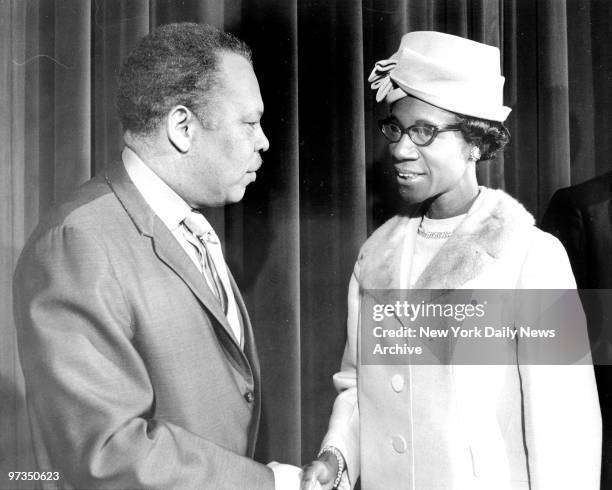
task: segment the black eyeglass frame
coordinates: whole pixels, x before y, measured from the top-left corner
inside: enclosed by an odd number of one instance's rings
[[[384,137],[389,141],[393,143],[398,143],[405,133],[416,146],[423,147],[429,146],[435,139],[439,133],[451,131],[461,131],[462,127],[461,124],[455,124],[438,127],[437,126],[423,123],[417,124],[404,128],[394,119],[390,118],[386,118],[378,121],[378,126]],[[410,133],[412,128],[427,128],[432,130],[432,135],[428,141],[422,144],[414,141]],[[396,140],[391,139],[384,131],[384,126],[391,124],[397,126],[400,130],[400,134],[398,139]]]

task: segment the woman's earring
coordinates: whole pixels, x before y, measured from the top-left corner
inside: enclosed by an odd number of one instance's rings
[[[481,152],[478,146],[473,146],[470,152],[469,160],[476,162],[480,160],[481,156]]]

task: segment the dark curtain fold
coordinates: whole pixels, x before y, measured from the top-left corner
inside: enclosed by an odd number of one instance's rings
[[[538,136],[538,188],[536,194],[536,203],[538,212],[543,211],[554,191],[560,187],[568,185],[570,181],[569,162],[569,115],[568,82],[567,33],[566,3],[555,0],[545,0],[537,3],[537,28],[538,92],[537,96],[538,124],[537,132]],[[529,204],[534,205],[532,200]]]
[[[25,464],[32,464],[31,452],[28,446],[27,432],[19,429],[27,425],[24,402],[23,381],[15,348],[15,335],[12,325],[11,283],[10,276],[16,262],[25,234],[23,224],[26,211],[23,201],[23,190],[27,182],[27,176],[23,169],[24,147],[20,140],[24,127],[24,81],[19,69],[13,68],[24,66],[26,53],[23,39],[19,34],[25,23],[25,10],[22,5],[17,5],[4,1],[0,1],[0,85],[0,112],[3,116],[3,122],[0,126],[0,194],[2,198],[0,209],[0,269],[2,273],[0,284],[0,309],[3,320],[0,324],[0,435],[0,471],[4,474],[19,461]],[[0,477],[0,485],[6,486],[5,477]]]
[[[262,366],[265,411],[257,456],[262,462],[273,459],[297,464],[311,460],[324,433],[334,397],[331,376],[338,368],[345,338],[346,290],[360,243],[401,205],[389,169],[386,145],[375,124],[389,109],[375,102],[366,80],[375,62],[394,53],[404,32],[435,29],[501,47],[506,102],[513,110],[507,123],[513,138],[503,157],[480,165],[478,175],[482,184],[506,189],[539,217],[555,189],[609,171],[612,88],[612,57],[609,46],[612,5],[606,0],[383,0],[114,0],[86,2],[79,0],[0,0],[0,78],[6,89],[0,91],[0,107],[5,117],[0,129],[1,191],[6,205],[0,208],[0,265],[2,269],[0,367],[0,488],[15,487],[4,480],[9,469],[35,469],[28,443],[28,433],[11,310],[10,277],[21,247],[44,210],[118,157],[122,146],[120,125],[113,106],[118,66],[140,37],[159,24],[180,21],[206,22],[236,34],[250,43],[266,109],[262,123],[271,143],[257,180],[241,203],[208,212],[224,240],[226,257],[245,295],[256,332]]]
[[[366,220],[364,118],[363,108],[364,94],[362,45],[363,41],[361,6],[356,2],[331,2],[319,0],[299,2],[298,41],[298,79],[300,156],[299,160],[300,280],[300,313],[302,402],[302,455],[304,462],[312,459],[324,434],[334,396],[329,377],[338,369],[345,339],[343,326],[346,312],[346,293],[351,272],[359,246],[366,238]]]
[[[300,221],[299,217],[300,169],[298,164],[300,156],[298,108],[297,4],[282,0],[267,0],[263,2],[245,2],[242,7],[242,29],[238,34],[246,40],[253,50],[255,68],[265,105],[262,123],[272,147],[263,156],[264,162],[255,184],[250,186],[243,201],[229,208],[226,224],[228,231],[228,261],[245,296],[256,332],[262,369],[264,406],[257,457],[262,461],[299,461],[301,444],[300,420],[302,416],[300,398],[301,389],[300,364]]]
[[[595,134],[595,128],[606,130],[602,125],[607,117],[603,117],[602,111],[595,106],[595,83],[600,65],[597,52],[599,44],[608,40],[594,38],[592,34],[602,32],[601,26],[597,26],[599,14],[595,5],[591,6],[586,2],[569,2],[567,12],[567,46],[568,50],[569,88],[570,171],[572,183],[581,182],[595,175],[599,175],[609,168],[609,163],[604,159],[605,166],[598,165],[596,159],[596,140],[601,136]],[[596,118],[598,114],[600,118],[600,123],[596,125]],[[609,30],[607,26],[602,33],[609,34]],[[608,14],[606,22],[611,18]]]
[[[601,175],[611,168],[610,157],[612,150],[612,140],[610,136],[612,132],[612,120],[610,116],[610,106],[612,102],[612,51],[609,45],[612,34],[612,3],[605,0],[594,0],[585,6],[586,9],[590,8],[590,15],[591,29],[590,44],[592,56],[593,83],[592,88],[593,92],[594,142],[594,175]],[[588,114],[589,108],[583,104],[582,95],[583,90],[588,88],[580,85],[572,98],[576,115]],[[577,146],[581,147],[588,143],[590,136],[585,130],[583,134],[584,141],[582,142],[578,139]],[[580,51],[577,56],[584,56],[584,51],[579,43],[574,48]]]

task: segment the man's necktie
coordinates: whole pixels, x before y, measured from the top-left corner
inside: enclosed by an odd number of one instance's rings
[[[219,301],[225,314],[227,314],[228,302],[227,294],[217,270],[209,247],[219,246],[219,241],[213,229],[207,223],[202,215],[198,212],[192,211],[185,219],[183,223],[190,233],[186,233],[185,237],[197,250],[202,270],[209,286]]]

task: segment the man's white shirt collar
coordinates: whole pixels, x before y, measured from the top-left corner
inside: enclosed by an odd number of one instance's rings
[[[147,203],[170,231],[174,232],[191,211],[190,206],[172,189],[152,170],[145,164],[135,152],[129,148],[125,147],[122,154],[122,159],[126,170],[130,178]]]

